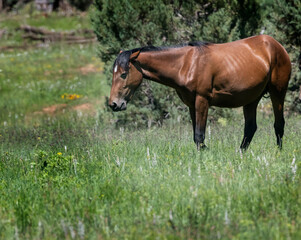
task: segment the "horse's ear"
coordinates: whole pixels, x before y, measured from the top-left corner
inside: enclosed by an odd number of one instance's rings
[[[130,59],[130,61],[135,60],[139,55],[141,50],[139,50],[131,54]]]

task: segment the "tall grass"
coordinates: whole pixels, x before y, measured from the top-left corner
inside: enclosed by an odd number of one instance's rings
[[[197,152],[191,138],[190,126],[177,124],[146,130],[131,131],[126,129],[115,129],[98,124],[96,117],[84,118],[74,115],[56,117],[50,121],[46,118],[39,128],[25,127],[1,129],[1,163],[0,190],[1,238],[58,238],[92,239],[97,238],[111,239],[127,238],[132,239],[175,238],[179,239],[188,238],[198,239],[202,238],[223,239],[241,238],[252,239],[298,239],[300,235],[300,141],[297,137],[301,127],[299,117],[288,118],[283,150],[279,151],[276,146],[271,121],[267,119],[260,119],[259,129],[248,151],[242,154],[238,149],[242,133],[241,120],[235,120],[224,126],[217,123],[210,125],[210,140],[207,132],[208,150]]]

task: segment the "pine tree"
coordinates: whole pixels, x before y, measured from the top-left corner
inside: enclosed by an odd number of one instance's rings
[[[91,17],[95,32],[99,42],[99,54],[106,67],[106,74],[110,83],[111,81],[111,70],[113,61],[121,49],[130,49],[147,45],[153,45],[157,46],[178,44],[191,41],[227,42],[259,34],[265,22],[271,25],[275,28],[275,24],[265,20],[268,7],[274,4],[268,0],[264,1],[254,0],[235,1],[221,0],[214,1],[178,0],[96,0],[94,6],[94,10]],[[135,120],[140,123],[146,124],[151,118],[155,122],[174,113],[181,114],[181,111],[186,111],[186,109],[176,96],[172,89],[144,81],[144,86],[138,92],[128,111],[118,114],[119,121],[125,122],[132,121],[132,113],[135,113]],[[289,28],[292,38],[297,36],[293,25]],[[288,16],[284,13],[286,21],[295,21],[293,16]],[[297,14],[296,9],[287,11],[293,11],[290,15]],[[292,8],[300,5],[295,5],[291,4]],[[276,0],[282,2],[285,0]],[[300,1],[295,0],[294,3]]]
[[[271,23],[267,33],[273,36],[285,46],[289,53],[291,58],[292,64],[292,72],[291,79],[289,84],[289,88],[290,92],[288,94],[287,99],[290,103],[291,109],[301,112],[301,106],[300,101],[301,91],[300,87],[301,83],[301,72],[299,68],[299,56],[301,56],[301,0],[276,0],[271,4],[267,5],[266,20],[267,24]]]

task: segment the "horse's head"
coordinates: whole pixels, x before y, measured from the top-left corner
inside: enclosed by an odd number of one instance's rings
[[[139,50],[137,51],[125,51],[120,53],[114,63],[113,68],[113,77],[111,91],[110,95],[109,104],[113,111],[118,111],[125,110],[128,101],[130,101],[135,91],[142,82],[143,76],[139,64],[135,63],[135,59],[139,56],[140,52]]]

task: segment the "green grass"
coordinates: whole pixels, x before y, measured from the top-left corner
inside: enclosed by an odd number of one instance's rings
[[[105,92],[109,91],[108,87],[104,84],[105,78],[101,75],[102,69],[102,65],[95,54],[95,45],[80,46],[54,45],[54,46],[35,50],[31,50],[19,52],[5,52],[0,55],[0,92],[1,96],[0,107],[0,123],[3,127],[4,121],[8,124],[20,121],[23,122],[26,117],[30,120],[32,113],[42,111],[43,107],[48,107],[55,104],[66,104],[70,105],[88,102],[95,103],[100,101]],[[72,94],[79,94],[83,98],[72,101],[62,98],[63,93]]]
[[[54,13],[46,17],[40,17],[39,15],[33,18],[29,18],[24,24],[26,24],[37,27],[44,27],[50,29],[52,29],[58,31],[65,31],[83,29],[91,29],[89,18],[85,16],[80,16],[82,15],[78,14],[74,16],[67,17],[65,16],[61,16],[57,14]]]
[[[261,119],[259,129],[249,150],[242,154],[238,150],[242,132],[242,125],[240,119],[229,122],[224,128],[218,124],[210,124],[210,141],[207,136],[208,150],[197,152],[191,138],[191,127],[184,124],[138,131],[120,130],[101,126],[97,117],[81,118],[76,115],[68,115],[46,120],[37,128],[5,128],[1,130],[1,159],[0,192],[1,238],[6,239],[15,238],[17,233],[20,238],[40,239],[65,238],[90,239],[117,239],[121,238],[138,239],[188,239],[218,239],[299,239],[301,232],[300,201],[300,141],[297,134],[301,131],[300,117],[288,118],[283,150],[279,151],[276,146],[271,122],[267,119]],[[292,170],[297,165],[296,173]]]
[[[0,29],[6,29],[6,34],[1,38],[0,48],[4,47],[0,54],[0,126],[12,125],[20,123],[32,124],[39,122],[40,116],[45,117],[45,112],[50,111],[56,114],[63,111],[67,111],[81,104],[89,104],[89,111],[104,103],[103,95],[107,95],[109,89],[105,82],[105,77],[102,75],[103,65],[97,56],[95,45],[67,45],[62,43],[52,44],[42,44],[40,48],[34,48],[37,43],[28,42],[24,45],[24,41],[18,28],[23,24],[61,31],[65,31],[90,28],[90,23],[88,14],[84,13],[66,17],[56,13],[46,15],[36,12],[31,4],[27,4],[21,11],[22,14],[1,14],[0,19]],[[61,97],[65,94],[76,94],[80,99],[71,100]],[[13,49],[5,50],[7,46],[24,46],[24,50]]]
[[[42,27],[48,30],[61,31],[71,31],[83,29],[91,29],[90,21],[88,13],[77,13],[72,16],[64,16],[58,13],[53,13],[45,15],[35,11],[34,7],[30,8],[28,4],[26,9],[25,7],[21,12],[21,14],[15,14],[11,13],[9,14],[5,13],[1,13],[0,18],[0,30],[4,29],[8,32],[2,36],[0,43],[0,47],[7,46],[20,46],[24,45],[24,41],[28,46],[33,43],[29,41],[25,41],[22,37],[23,33],[18,29],[23,25],[29,25],[35,27]]]

